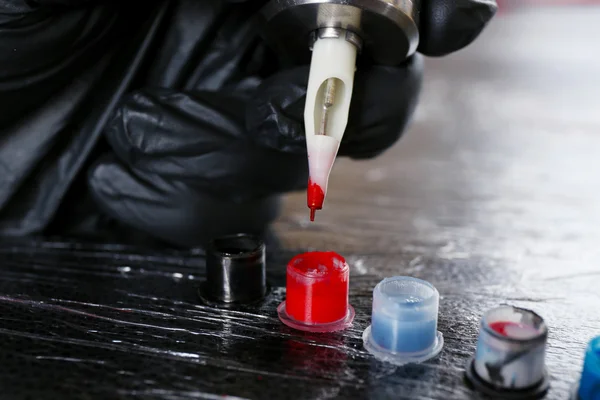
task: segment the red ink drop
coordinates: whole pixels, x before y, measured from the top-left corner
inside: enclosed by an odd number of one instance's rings
[[[330,323],[346,318],[348,311],[349,268],[344,258],[335,252],[308,252],[294,257],[287,265],[287,280],[286,311],[289,316],[295,320],[307,324]]]
[[[321,210],[323,205],[325,195],[323,190],[320,185],[314,183],[309,179],[308,185],[307,196],[307,203],[308,207],[311,211],[310,212],[310,220],[314,222],[315,214],[316,210]]]
[[[507,333],[507,328],[517,328],[521,329],[525,328],[522,324],[514,322],[506,321],[497,321],[499,322],[494,322],[490,324],[489,325],[490,328],[497,333],[501,335],[506,337],[510,336],[508,332]]]

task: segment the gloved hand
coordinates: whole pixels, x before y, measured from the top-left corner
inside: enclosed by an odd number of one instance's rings
[[[234,231],[262,231],[277,214],[277,194],[307,187],[307,165],[303,125],[303,109],[309,66],[302,66],[289,70],[279,70],[272,55],[259,36],[253,20],[247,17],[259,9],[260,3],[250,0],[243,3],[189,0],[177,2],[167,24],[168,28],[148,75],[145,87],[126,97],[104,130],[113,151],[100,159],[89,171],[89,184],[94,198],[105,212],[124,223],[175,244],[195,245],[214,235]],[[338,155],[358,158],[374,157],[390,147],[402,134],[416,106],[422,80],[422,57],[417,55],[398,67],[366,66],[357,71],[350,120]],[[495,0],[422,0],[420,53],[431,56],[442,56],[465,47],[475,39],[496,12]]]
[[[98,232],[104,225],[110,235],[130,229],[177,244],[196,245],[215,234],[234,231],[262,231],[277,214],[278,194],[306,186],[307,172],[302,115],[308,66],[283,70],[259,36],[252,17],[266,0],[184,0],[139,2],[94,0],[0,0],[0,195],[0,235],[59,234]],[[421,56],[415,56],[397,68],[362,65],[357,73],[350,120],[339,155],[356,158],[374,157],[393,144],[404,130],[414,110],[421,83]],[[497,9],[492,0],[422,0],[420,53],[437,57],[465,47],[477,36]]]

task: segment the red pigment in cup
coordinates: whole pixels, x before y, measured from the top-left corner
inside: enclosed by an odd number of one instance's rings
[[[489,326],[492,330],[501,335],[505,337],[524,339],[535,337],[539,334],[536,329],[527,325],[521,323],[509,321],[495,321],[497,322],[490,323]]]
[[[294,257],[287,265],[286,302],[286,313],[295,320],[307,324],[331,323],[342,319],[346,317],[348,310],[349,268],[344,258],[335,252],[308,252]]]

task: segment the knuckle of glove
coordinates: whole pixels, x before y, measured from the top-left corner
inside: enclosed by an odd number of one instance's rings
[[[457,51],[467,46],[477,38],[497,11],[497,5],[495,0],[430,0],[422,2],[421,22],[421,42],[418,50],[423,54],[430,56],[443,56]]]
[[[253,141],[263,146],[287,153],[306,154],[306,149],[304,129],[304,106],[306,98],[308,67],[302,67],[281,72],[267,79],[260,85],[254,98],[249,102],[246,114],[246,126]]]
[[[195,163],[203,156],[207,157],[219,150],[236,143],[236,139],[243,135],[243,130],[235,116],[235,109],[240,108],[234,99],[217,100],[212,96],[200,94],[194,95],[164,90],[150,90],[135,93],[128,97],[109,123],[105,133],[117,156],[131,168],[159,174],[195,178]]]
[[[184,183],[196,191],[215,195],[221,198],[240,201],[297,189],[303,186],[306,180],[306,159],[294,154],[289,154],[255,143],[249,139],[244,124],[246,101],[233,95],[213,92],[200,92],[192,94],[164,91],[135,93],[118,110],[107,129],[107,137],[119,159],[135,172],[155,175]]]

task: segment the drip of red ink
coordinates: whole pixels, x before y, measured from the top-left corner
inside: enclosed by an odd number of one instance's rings
[[[517,328],[522,329],[525,327],[521,324],[516,322],[506,321],[497,321],[499,322],[494,322],[490,324],[489,325],[490,328],[497,333],[501,335],[506,337],[510,336],[509,332],[506,330],[512,328]]]
[[[294,257],[287,265],[286,300],[286,311],[290,317],[303,323],[329,323],[337,321],[345,317],[347,313],[348,307],[349,267],[342,256],[334,252],[308,252]]]
[[[307,204],[310,211],[310,220],[314,222],[315,214],[316,210],[321,210],[323,205],[325,195],[323,190],[320,185],[314,183],[309,179],[308,185],[307,196]]]

